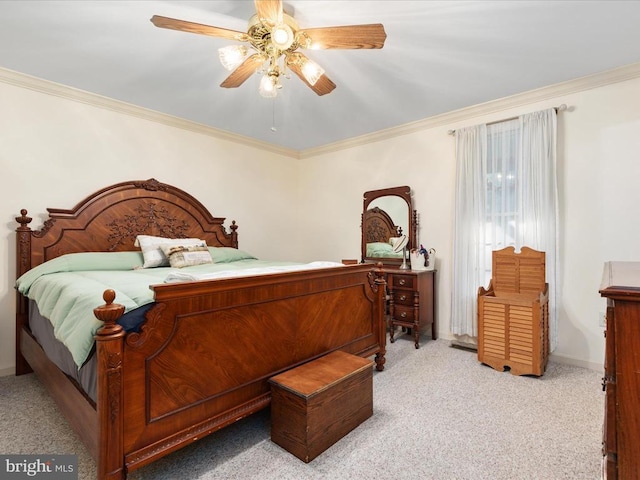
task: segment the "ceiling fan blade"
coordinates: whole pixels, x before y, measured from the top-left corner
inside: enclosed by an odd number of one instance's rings
[[[308,82],[304,81],[317,95],[321,96],[332,92],[336,87],[335,83],[328,78],[324,73],[312,87]]]
[[[248,35],[243,32],[217,27],[190,22],[156,15],[151,18],[151,21],[156,27],[169,29],[224,38],[232,40],[243,41],[248,41]]]
[[[321,96],[329,93],[333,91],[337,86],[324,74],[318,79],[314,85],[310,84],[303,74],[301,64],[298,62],[288,62],[287,64],[291,71],[292,71],[310,88],[318,95]],[[303,55],[298,53],[301,57]]]
[[[265,57],[257,53],[250,56],[227,77],[220,86],[226,88],[236,88],[246,81],[256,70],[259,67],[266,61]]]
[[[274,24],[282,23],[283,19],[283,8],[281,0],[255,0],[255,5],[257,13],[258,18],[268,20],[268,23]]]
[[[360,25],[324,27],[304,29],[298,32],[301,39],[300,43],[303,48],[314,49],[379,49],[383,48],[386,37],[386,33],[382,24],[365,24]],[[307,42],[304,41],[306,36]]]

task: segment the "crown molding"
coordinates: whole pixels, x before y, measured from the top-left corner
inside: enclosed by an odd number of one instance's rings
[[[100,108],[185,130],[206,135],[223,140],[297,159],[299,159],[299,152],[295,150],[260,141],[244,136],[232,133],[163,113],[71,87],[0,67],[0,82],[31,90],[48,95],[55,96]]]
[[[489,114],[529,104],[552,99],[562,96],[576,93],[633,79],[640,77],[640,62],[629,65],[568,81],[552,85],[449,112],[413,122],[319,147],[299,152],[299,158],[304,159],[385,140],[427,129],[444,126],[463,121],[467,121],[471,118]]]
[[[423,130],[467,121],[471,118],[568,95],[633,79],[640,77],[640,62],[591,75],[464,108],[402,125],[318,147],[299,151],[264,142],[211,127],[202,124],[116,100],[0,67],[0,82],[71,100],[101,108],[224,140],[295,159],[303,159],[382,141]]]

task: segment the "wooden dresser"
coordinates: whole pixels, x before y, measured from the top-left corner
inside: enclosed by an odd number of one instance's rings
[[[640,479],[640,262],[609,262],[605,264],[600,294],[607,299],[606,328],[605,375],[603,379],[603,387],[606,391],[603,436],[603,478],[626,480]]]
[[[435,304],[436,293],[435,288],[435,270],[403,270],[396,268],[384,268],[387,275],[387,285],[389,296],[389,313],[390,343],[394,342],[394,331],[397,326],[405,327],[413,333],[414,337],[415,348],[418,349],[420,333],[430,326],[432,339],[437,339]]]

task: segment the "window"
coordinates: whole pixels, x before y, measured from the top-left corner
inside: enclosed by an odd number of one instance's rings
[[[485,190],[484,224],[481,228],[480,238],[484,245],[484,286],[487,286],[491,278],[491,267],[492,251],[511,246],[516,246],[519,239],[519,223],[522,217],[518,200],[518,183],[521,177],[521,173],[518,168],[517,155],[519,147],[519,134],[518,122],[515,120],[487,126],[487,152],[486,157]]]
[[[520,116],[516,119],[489,125],[480,125],[456,130],[456,196],[455,205],[451,333],[477,337],[477,293],[480,286],[487,287],[491,277],[492,252],[512,245],[518,250],[523,246],[546,252],[546,280],[549,285],[549,310],[550,344],[553,351],[557,342],[557,324],[555,312],[556,270],[557,255],[556,114],[554,108]]]

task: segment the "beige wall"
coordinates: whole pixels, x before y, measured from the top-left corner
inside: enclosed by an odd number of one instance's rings
[[[15,279],[15,218],[24,207],[33,218],[32,229],[41,228],[46,208],[72,208],[81,200],[104,186],[127,180],[155,178],[188,191],[205,204],[214,216],[227,217],[226,226],[233,220],[237,221],[240,247],[261,258],[300,259],[295,240],[284,246],[280,240],[287,237],[296,238],[295,201],[299,160],[283,155],[148,120],[49,94],[0,82],[0,165],[1,169],[0,212],[4,227],[0,236],[0,323],[0,373],[14,368],[15,297],[13,287]]]
[[[124,180],[153,178],[184,188],[202,201],[216,215],[238,220],[241,247],[262,258],[308,261],[360,258],[360,218],[364,191],[400,185],[411,185],[420,222],[419,242],[437,251],[439,333],[442,338],[449,338],[455,157],[454,142],[447,130],[500,119],[565,103],[571,110],[559,114],[558,168],[560,197],[560,236],[559,339],[555,359],[598,369],[602,366],[604,341],[597,317],[606,307],[598,292],[604,260],[639,260],[640,228],[635,211],[640,199],[637,183],[640,178],[640,67],[627,76],[616,74],[611,81],[579,81],[443,115],[437,119],[303,154],[303,160],[251,143],[247,146],[231,140],[0,82],[0,160],[3,187],[0,191],[0,212],[6,227],[0,241],[1,274],[0,279],[0,372],[14,367],[14,218],[23,207],[34,217],[33,227],[40,227],[46,207],[69,208],[85,196],[106,185]]]
[[[600,370],[604,356],[603,328],[598,325],[599,313],[605,311],[605,303],[598,294],[603,263],[608,260],[640,260],[640,224],[636,210],[640,202],[640,79],[636,78],[569,94],[552,95],[554,90],[529,94],[529,98],[546,97],[544,101],[528,101],[520,97],[469,110],[473,114],[484,109],[492,113],[471,116],[458,111],[456,121],[447,123],[445,117],[435,126],[413,127],[404,135],[313,156],[303,162],[301,174],[304,208],[308,212],[324,211],[336,216],[323,224],[315,223],[305,230],[307,247],[326,256],[335,253],[337,258],[359,258],[360,222],[363,191],[402,185],[411,185],[420,221],[419,242],[437,250],[438,328],[441,338],[451,338],[449,333],[452,280],[452,249],[455,160],[455,143],[448,130],[509,117],[566,103],[571,110],[559,113],[558,165],[560,213],[560,265],[558,346],[551,358]],[[326,239],[322,233],[337,229],[340,233],[339,241]],[[566,85],[556,91],[573,90]]]

